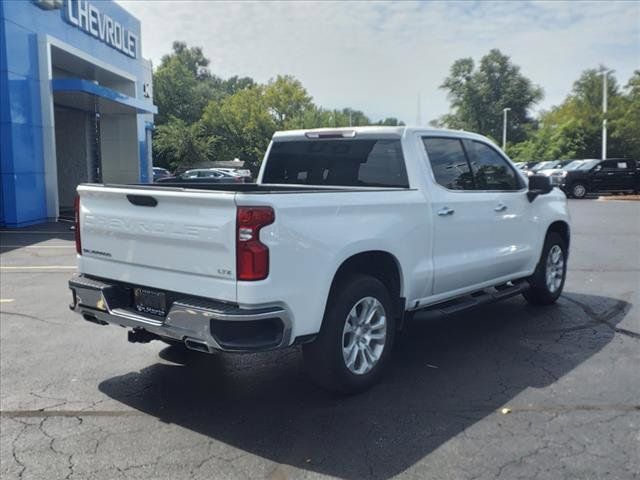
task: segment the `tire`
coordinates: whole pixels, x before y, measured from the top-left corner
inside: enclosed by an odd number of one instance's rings
[[[528,302],[535,305],[550,305],[556,302],[562,292],[566,278],[567,260],[567,248],[566,243],[560,235],[554,232],[549,232],[546,237],[543,247],[540,260],[533,275],[527,279],[531,288],[522,294]]]
[[[586,197],[587,193],[587,189],[585,184],[580,182],[575,182],[577,183],[572,184],[570,191],[573,198],[579,199],[583,199]]]
[[[304,364],[313,381],[326,389],[348,394],[361,392],[369,388],[378,381],[391,354],[395,332],[395,322],[390,294],[384,285],[374,277],[357,274],[349,277],[337,286],[329,298],[320,332],[315,340],[311,343],[303,345]],[[372,313],[369,325],[366,324],[367,310]]]

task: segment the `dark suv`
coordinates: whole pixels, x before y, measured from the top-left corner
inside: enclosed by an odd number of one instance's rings
[[[578,198],[583,198],[590,193],[633,192],[640,192],[640,165],[637,161],[629,159],[607,159],[605,160],[586,160],[577,168],[566,171],[562,177],[560,187],[569,197]]]

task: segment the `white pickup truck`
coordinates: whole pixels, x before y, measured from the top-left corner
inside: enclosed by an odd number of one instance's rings
[[[547,177],[526,177],[485,137],[465,132],[402,127],[364,127],[344,129],[277,132],[268,148],[256,184],[165,183],[154,185],[80,185],[76,210],[76,240],[79,274],[70,281],[73,309],[97,324],[115,324],[130,328],[129,341],[145,342],[157,339],[205,352],[255,352],[301,344],[310,375],[321,385],[344,392],[358,392],[375,383],[391,353],[394,337],[406,317],[421,309],[437,309],[445,314],[522,293],[531,304],[552,304],[560,295],[564,285],[570,238],[569,216],[565,194],[551,187]]]

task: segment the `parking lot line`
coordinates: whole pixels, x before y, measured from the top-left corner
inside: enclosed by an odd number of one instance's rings
[[[38,270],[36,269],[43,270],[41,269],[48,270],[59,270],[76,269],[76,266],[51,266],[0,266],[0,270]]]
[[[0,304],[5,303],[10,303],[14,301],[16,299],[0,299]]]
[[[75,233],[72,231],[26,231],[18,230],[20,231],[10,230],[0,230],[0,234],[18,234],[22,235],[37,234],[45,234],[50,235],[67,234],[71,235]]]
[[[69,248],[71,249],[76,247],[73,245],[0,245],[0,248],[26,248],[30,249],[49,248]]]
[[[51,417],[112,417],[135,416],[142,416],[145,414],[138,410],[102,410],[98,411],[94,410],[14,410],[6,411],[2,410],[0,413],[0,417],[5,418],[34,417],[42,418]]]

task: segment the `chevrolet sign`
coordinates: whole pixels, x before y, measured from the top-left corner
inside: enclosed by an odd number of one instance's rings
[[[66,0],[66,5],[64,17],[67,22],[73,25],[119,51],[133,58],[137,58],[137,53],[138,39],[136,35],[126,29],[118,22],[99,10],[95,5],[86,0]],[[42,1],[39,3],[58,3],[54,0],[47,1],[49,2]]]

